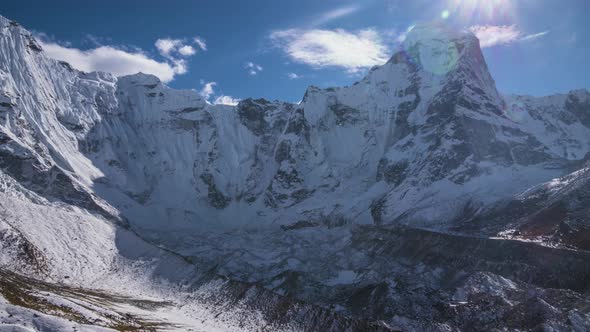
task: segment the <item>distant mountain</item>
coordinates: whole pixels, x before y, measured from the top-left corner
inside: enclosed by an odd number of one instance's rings
[[[0,16],[0,295],[0,314],[25,306],[19,317],[32,324],[30,309],[67,319],[69,310],[75,312],[76,323],[114,328],[127,324],[146,327],[145,310],[178,329],[258,330],[265,326],[286,330],[488,330],[495,328],[530,330],[544,326],[582,331],[590,326],[589,301],[583,296],[590,288],[590,236],[587,156],[590,151],[590,92],[583,90],[545,97],[501,96],[488,69],[476,37],[470,32],[452,30],[442,25],[419,25],[410,32],[399,51],[352,86],[323,89],[309,86],[300,104],[246,98],[236,106],[208,104],[196,91],[170,89],[154,76],[140,73],[119,78],[102,72],[85,73],[47,57],[32,35],[18,24]],[[74,305],[91,288],[97,288],[108,307],[98,306],[87,312]],[[133,297],[133,312],[113,311],[120,296]],[[60,314],[39,295],[51,288],[50,304],[68,303]],[[149,296],[163,302],[148,310],[139,303]],[[40,315],[38,321],[70,327],[67,323]],[[540,253],[553,260],[539,260]]]

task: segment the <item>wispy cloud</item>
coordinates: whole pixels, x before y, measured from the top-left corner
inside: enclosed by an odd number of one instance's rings
[[[244,68],[247,70],[250,75],[256,75],[260,72],[263,71],[263,67],[257,64],[250,61],[244,64]]]
[[[527,35],[521,38],[523,41],[536,39],[540,37],[544,36],[550,32],[548,31],[543,31],[543,32]]]
[[[356,12],[361,8],[357,5],[349,5],[351,6],[346,6],[338,8],[325,12],[319,16],[316,20],[311,23],[312,26],[319,26],[330,22],[335,20],[352,14]]]
[[[470,29],[477,37],[480,41],[480,44],[482,48],[490,47],[498,45],[514,43],[514,42],[532,40],[543,36],[549,33],[549,31],[547,31],[526,35],[521,32],[516,25],[503,25],[499,26],[489,25],[481,26],[479,25],[470,27]]]
[[[199,37],[195,37],[191,39],[183,38],[181,39],[161,38],[155,41],[155,46],[159,53],[171,63],[172,63],[178,74],[183,74],[187,72],[187,58],[196,54],[198,49],[205,51],[206,49],[206,43]]]
[[[180,56],[189,56],[194,55],[198,50],[206,51],[207,47],[205,41],[199,37],[195,37],[191,39],[183,38],[181,39],[163,38],[158,39],[155,43],[156,47],[162,56],[167,57]]]
[[[104,37],[98,36],[91,34],[86,34],[83,39],[82,42],[84,44],[88,44],[95,47],[111,44],[112,44],[112,39],[108,37]]]
[[[208,103],[213,104],[231,105],[234,106],[238,104],[240,99],[225,95],[218,95],[211,101],[212,97],[216,95],[215,88],[218,84],[215,82],[207,82],[201,81],[202,87],[199,93]]]
[[[301,78],[302,76],[299,75],[295,73],[291,72],[287,74],[288,78],[292,80]]]
[[[204,39],[198,36],[197,36],[193,38],[193,40],[195,43],[201,50],[206,51],[208,50],[207,45]]]
[[[350,72],[356,72],[361,69],[384,63],[387,59],[388,50],[378,32],[372,29],[367,29],[356,32],[350,32],[341,29],[331,30],[314,29],[310,30],[296,29],[274,31],[270,34],[270,38],[274,45],[286,53],[293,61],[306,64],[316,68],[321,68],[331,66],[341,67]]]
[[[409,33],[414,29],[415,25],[409,25],[406,30],[398,35],[397,36],[395,39],[398,43],[403,43],[407,37],[408,33]]]
[[[215,93],[214,88],[217,84],[216,82],[206,82],[208,83],[204,83],[199,93],[205,100],[209,100],[211,96]]]
[[[221,96],[216,97],[213,103],[216,104],[229,105],[233,106],[237,105],[240,101],[240,99],[234,98],[230,96],[225,95],[221,95]]]
[[[480,41],[480,45],[482,48],[489,47],[501,44],[506,44],[511,43],[520,39],[521,37],[521,33],[515,25],[511,25],[497,26],[485,25],[487,26],[473,26],[469,28],[477,37]]]

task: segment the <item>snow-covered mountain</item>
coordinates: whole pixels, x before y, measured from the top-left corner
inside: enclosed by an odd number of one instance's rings
[[[179,228],[281,224],[291,224],[303,219],[316,221],[338,219],[348,223],[379,223],[400,220],[431,227],[445,227],[465,205],[479,207],[520,192],[530,186],[563,174],[570,161],[580,160],[590,147],[589,123],[582,118],[585,109],[572,110],[567,98],[553,102],[553,114],[547,112],[523,118],[516,106],[500,97],[488,72],[476,38],[470,34],[429,28],[416,28],[407,39],[405,50],[395,54],[387,64],[375,68],[361,81],[350,87],[330,89],[309,88],[300,105],[247,99],[235,107],[207,105],[194,91],[176,91],[166,88],[153,76],[135,75],[117,79],[114,90],[107,89],[109,96],[87,96],[94,104],[90,115],[68,118],[67,125],[80,129],[79,149],[104,176],[98,181],[92,177],[96,192],[120,210],[139,227],[153,226],[159,230],[162,220],[174,220],[166,228]],[[588,100],[588,92],[573,92],[582,101]],[[441,64],[435,63],[442,54],[450,59]]]
[[[497,305],[505,315],[519,315],[519,301],[531,301],[530,292],[553,287],[566,288],[544,296],[539,311],[551,311],[539,321],[504,326],[520,329],[527,324],[548,324],[557,328],[588,326],[590,314],[574,306],[551,307],[569,293],[581,303],[589,288],[579,283],[590,275],[588,253],[578,252],[569,260],[578,274],[553,283],[543,281],[533,273],[549,273],[549,266],[524,253],[536,250],[558,257],[569,257],[569,250],[531,246],[501,239],[489,240],[435,233],[445,231],[481,236],[529,238],[553,234],[538,229],[561,223],[585,231],[559,241],[587,250],[588,221],[587,168],[582,168],[590,148],[590,92],[583,90],[547,97],[501,96],[488,70],[475,35],[436,25],[417,26],[387,63],[373,68],[361,81],[345,88],[308,88],[300,105],[254,98],[243,100],[236,106],[210,105],[194,90],[171,90],[153,75],[139,74],[121,77],[99,72],[85,73],[47,57],[30,33],[15,22],[0,18],[0,268],[46,281],[106,290],[129,296],[145,296],[188,306],[161,314],[175,324],[232,330],[252,330],[266,324],[287,330],[395,329],[452,329],[489,328],[484,318],[467,314],[483,305],[481,293],[507,301]],[[508,254],[523,253],[515,262],[502,262],[491,252],[481,250],[480,243]],[[77,302],[72,292],[59,288],[54,301]],[[468,265],[469,248],[478,254],[479,265]],[[559,264],[550,274],[558,279],[569,268]],[[472,307],[456,307],[472,295],[477,298]],[[554,220],[555,204],[567,210]],[[12,288],[19,278],[4,273]],[[432,239],[431,248],[411,244]],[[0,284],[3,296],[12,304],[6,287]],[[456,256],[457,263],[441,253],[446,250]],[[122,323],[116,320],[98,325],[112,327]],[[546,210],[539,222],[537,208]],[[517,263],[531,265],[523,271]]]

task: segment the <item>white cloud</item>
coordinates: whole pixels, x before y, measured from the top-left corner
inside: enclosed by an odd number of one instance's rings
[[[200,95],[206,100],[209,100],[211,96],[215,93],[214,88],[217,84],[216,82],[206,82],[200,91]]]
[[[195,54],[196,52],[196,50],[191,46],[189,45],[185,45],[181,47],[178,50],[179,53],[184,56],[190,56]]]
[[[477,37],[480,41],[480,46],[483,48],[490,47],[498,45],[514,43],[515,42],[535,39],[545,35],[550,32],[548,31],[528,35],[524,35],[515,25],[506,25],[500,26],[486,25],[484,26],[473,26],[469,28]]]
[[[173,39],[163,38],[165,39],[160,39],[156,40],[155,45],[158,50],[162,56],[166,56],[164,57],[170,56],[171,53],[177,49],[182,46],[182,41],[178,39]]]
[[[159,53],[171,63],[175,69],[176,73],[182,74],[187,72],[187,63],[186,58],[194,55],[197,53],[197,49],[185,41],[188,39],[182,39],[160,38],[155,43],[155,47],[158,49]],[[206,51],[207,49],[206,45],[203,39],[199,37],[192,38],[192,40],[199,49]]]
[[[548,29],[547,31],[542,32],[528,35],[521,38],[522,41],[524,41],[536,39],[545,35],[549,33]]]
[[[295,73],[291,72],[286,75],[290,78],[288,79],[293,79],[291,80],[301,78],[301,76]]]
[[[140,72],[156,75],[164,82],[169,82],[178,74],[182,74],[186,72],[186,67],[183,63],[159,62],[149,57],[141,51],[131,52],[122,50],[112,46],[102,46],[93,49],[85,50],[62,46],[56,43],[39,41],[47,55],[52,58],[70,63],[76,69],[88,72],[95,71],[100,71],[109,72],[117,76],[133,74]]]
[[[358,11],[361,7],[354,5],[346,6],[334,9],[335,10],[328,11],[319,16],[312,24],[314,26],[325,24],[329,22],[352,14]]]
[[[349,32],[341,29],[333,30],[324,30],[316,29],[310,30],[291,29],[272,32],[270,36],[275,45],[280,48],[294,61],[310,65],[316,68],[335,66],[344,68],[350,72],[355,72],[361,69],[384,63],[387,59],[389,51],[383,42],[381,37],[374,29],[368,29],[356,32]]]
[[[215,82],[209,82],[205,83],[202,79],[201,81],[202,87],[199,93],[208,103],[212,103],[210,101],[211,97],[215,95],[215,88],[218,84]],[[230,105],[234,106],[239,103],[240,99],[234,98],[230,96],[224,95],[219,95],[213,100],[212,104],[216,104]]]
[[[230,105],[234,106],[237,105],[240,101],[240,99],[234,98],[230,96],[222,95],[216,98],[213,103],[216,104]]]
[[[405,31],[398,35],[395,39],[400,44],[404,42],[407,37],[407,34],[413,30],[415,26],[416,25],[410,25]]]
[[[206,51],[207,51],[207,45],[204,39],[200,37],[196,36],[198,37],[194,37],[193,40],[195,43],[201,50]]]
[[[88,72],[95,71],[109,72],[117,76],[133,74],[140,72],[156,75],[164,82],[169,82],[177,75],[186,73],[188,69],[186,58],[194,55],[197,51],[194,46],[190,45],[183,39],[174,39],[166,38],[158,39],[155,43],[155,47],[165,60],[159,61],[154,59],[141,49],[122,46],[103,45],[111,39],[87,35],[86,39],[97,47],[85,50],[72,47],[70,43],[58,42],[41,32],[37,32],[37,36],[41,45],[49,57],[70,63],[76,69]],[[206,44],[201,38],[197,37],[193,41],[202,50],[206,50]]]
[[[186,39],[179,39],[161,38],[156,41],[155,45],[161,55],[169,59],[175,59],[180,56],[183,57],[187,57],[196,54],[197,50],[193,46],[186,42]],[[200,37],[196,37],[192,39],[195,46],[204,51],[208,50],[206,44]]]
[[[244,66],[245,70],[246,68],[248,72],[250,75],[256,75],[263,70],[263,67],[259,65],[252,62],[246,62],[246,63]]]
[[[506,44],[511,43],[520,39],[521,37],[521,33],[515,25],[494,26],[490,25],[484,26],[473,26],[469,28],[477,37],[480,41],[480,46],[483,48],[489,47],[501,44]]]

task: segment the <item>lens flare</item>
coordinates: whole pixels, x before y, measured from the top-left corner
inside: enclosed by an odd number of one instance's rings
[[[509,18],[513,18],[515,14],[513,3],[509,0],[448,0],[448,6],[447,6],[449,13],[455,13],[462,19],[468,21],[479,21],[484,20],[491,21]]]
[[[450,15],[450,12],[448,10],[444,10],[441,14],[441,18],[443,19],[447,19]]]
[[[409,58],[412,62],[420,65],[424,70],[437,75],[443,75],[451,71],[456,67],[459,55],[459,52],[453,37],[446,27],[434,25],[418,25],[409,32],[403,44],[403,46]]]

